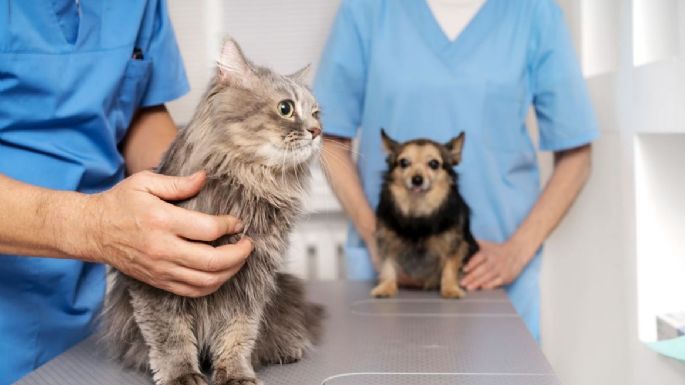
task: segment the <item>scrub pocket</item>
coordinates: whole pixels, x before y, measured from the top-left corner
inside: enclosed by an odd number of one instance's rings
[[[529,140],[524,122],[526,112],[525,91],[522,87],[512,86],[493,83],[487,83],[483,107],[482,139],[485,145],[495,149],[509,151],[521,151],[528,148]]]
[[[125,134],[145,94],[151,76],[152,62],[147,60],[130,59],[127,65],[118,94],[118,109],[120,114],[121,120],[117,126],[117,141],[121,140]]]

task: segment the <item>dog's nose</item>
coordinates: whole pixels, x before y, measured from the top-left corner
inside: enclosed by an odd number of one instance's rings
[[[417,187],[422,185],[423,183],[423,177],[419,175],[416,175],[412,177],[412,184]]]
[[[320,135],[321,131],[322,130],[318,127],[312,127],[307,129],[312,135],[312,139],[314,139],[318,136]]]

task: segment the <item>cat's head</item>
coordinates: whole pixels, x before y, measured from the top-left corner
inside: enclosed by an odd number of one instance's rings
[[[234,159],[275,169],[289,169],[306,163],[320,150],[322,138],[322,129],[319,117],[319,107],[310,90],[304,83],[308,66],[292,75],[280,75],[266,68],[254,65],[246,58],[237,43],[231,39],[226,39],[223,44],[216,74],[205,100],[211,140]]]

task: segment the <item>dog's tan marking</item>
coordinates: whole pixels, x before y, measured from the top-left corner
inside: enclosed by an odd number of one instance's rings
[[[390,190],[397,205],[404,216],[424,216],[429,215],[435,211],[443,201],[452,187],[449,176],[442,167],[442,164],[450,160],[444,159],[443,153],[434,145],[426,143],[421,144],[409,143],[404,145],[398,154],[397,159],[408,159],[411,165],[406,168],[397,167],[392,171],[393,177],[393,182],[390,186]],[[410,191],[411,179],[415,176],[420,176],[426,181],[427,189],[421,192]],[[441,165],[436,171],[429,167],[429,162],[436,159]]]
[[[466,241],[461,241],[457,250],[456,255],[447,258],[443,266],[441,278],[441,295],[446,298],[460,298],[465,295],[464,291],[460,288],[458,280],[459,272],[464,258],[468,252],[468,245]]]
[[[434,235],[429,237],[426,242],[426,248],[432,252],[439,255],[443,264],[447,261],[446,260],[456,254],[457,248],[463,238],[462,230],[458,229],[453,229],[436,235]]]
[[[461,161],[464,138],[463,133],[443,145],[429,140],[420,139],[403,143],[397,142],[382,132],[382,140],[391,168],[389,181],[387,186],[393,203],[404,217],[409,218],[427,217],[436,213],[447,198],[451,190],[456,187],[448,169]],[[434,272],[421,272],[424,288],[434,289],[440,286],[442,296],[449,298],[460,298],[465,294],[458,282],[462,263],[469,250],[468,244],[464,239],[464,229],[456,226],[441,233],[415,241],[404,239],[380,222],[377,234],[380,255],[384,260],[379,285],[370,293],[377,297],[393,296],[397,291],[397,277],[405,266],[398,265],[398,257],[409,250],[422,250],[425,254],[425,263],[436,263]],[[421,177],[416,183],[412,180],[416,177]],[[420,259],[411,263],[421,263]]]
[[[396,295],[398,290],[397,277],[397,272],[395,262],[390,258],[386,258],[383,262],[380,274],[380,282],[371,292],[372,297],[391,297]]]
[[[398,237],[396,233],[388,228],[381,222],[378,225],[376,236],[378,244],[378,250],[382,259],[389,258],[393,258],[406,248],[405,242],[402,238]]]

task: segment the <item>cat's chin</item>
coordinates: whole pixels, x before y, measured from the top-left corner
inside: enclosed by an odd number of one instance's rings
[[[307,164],[313,160],[314,156],[318,153],[318,149],[315,149],[313,145],[308,145],[296,149],[290,150],[288,153],[287,160],[285,166],[293,168]]]
[[[257,151],[257,155],[262,158],[262,164],[267,167],[276,170],[293,169],[307,164],[313,160],[320,150],[320,141],[310,141],[297,146],[286,148],[281,148],[271,144],[264,146]]]

